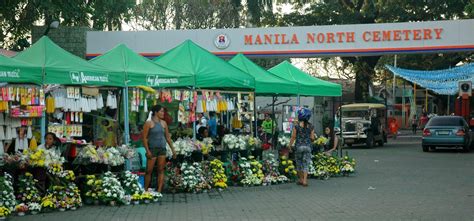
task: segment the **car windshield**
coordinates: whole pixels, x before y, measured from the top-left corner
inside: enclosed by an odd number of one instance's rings
[[[464,126],[465,124],[463,119],[458,117],[435,117],[428,122],[427,126]]]
[[[368,117],[368,111],[364,110],[344,110],[342,113],[342,117],[349,118],[363,118]]]

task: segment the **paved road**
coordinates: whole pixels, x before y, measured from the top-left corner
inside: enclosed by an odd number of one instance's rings
[[[18,220],[52,221],[57,220],[176,220],[474,220],[474,153],[446,150],[427,153],[421,152],[420,140],[416,138],[399,138],[396,142],[392,142],[381,148],[369,149],[354,147],[347,151],[358,160],[357,175],[345,178],[332,178],[326,181],[318,180],[310,180],[310,187],[304,188],[291,183],[277,186],[244,188],[240,187],[232,188],[221,193],[215,192],[204,194],[187,194],[165,195],[163,204],[142,205],[122,207],[88,206],[75,211],[45,214],[11,219]]]

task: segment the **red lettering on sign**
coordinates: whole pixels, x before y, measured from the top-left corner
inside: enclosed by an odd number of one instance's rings
[[[424,38],[422,39],[427,40],[433,39],[432,38],[431,33],[431,29],[423,29]]]
[[[260,35],[257,35],[256,39],[255,40],[255,44],[261,45],[262,43],[262,41]]]
[[[325,37],[323,33],[319,33],[317,36],[317,39],[319,43],[323,43],[325,39]]]
[[[344,32],[337,32],[336,35],[338,37],[338,41],[339,43],[343,43],[343,40]]]
[[[417,30],[413,30],[413,35],[414,35],[413,39],[416,40],[421,40],[421,30],[419,29],[415,29]]]
[[[440,36],[443,30],[442,28],[435,28],[434,31],[436,35],[436,39],[441,39],[441,37]]]
[[[355,32],[346,32],[346,42],[355,42]]]
[[[291,44],[299,44],[299,41],[296,34],[294,34],[292,35]]]
[[[275,40],[274,44],[280,44],[279,38],[280,34],[274,34]]]
[[[265,34],[264,37],[264,44],[272,44],[272,34]]]
[[[382,34],[382,41],[391,41],[391,35],[392,31],[390,30],[386,31],[383,31]]]
[[[403,40],[410,40],[409,35],[410,37],[411,30],[402,30],[402,31],[405,35],[405,39]]]
[[[394,41],[400,41],[401,39],[401,30],[395,30],[393,31],[394,35],[394,39],[393,37]]]
[[[244,44],[247,45],[252,45],[253,43],[252,38],[254,37],[251,35],[244,35]]]
[[[315,34],[313,33],[307,33],[307,41],[308,45],[310,43],[314,44],[315,42]]]
[[[334,43],[335,41],[334,37],[335,37],[334,33],[329,32],[328,34],[327,32],[327,43]]]
[[[362,35],[364,41],[366,42],[371,40],[370,36],[371,34],[371,33],[367,31],[363,33],[363,37]],[[369,37],[366,36],[369,35]]]
[[[280,35],[282,36],[282,44],[289,44],[288,38],[287,40],[286,38],[286,34],[284,34]]]
[[[372,34],[374,43],[375,42],[381,41],[380,40],[380,32],[378,31],[373,31]]]

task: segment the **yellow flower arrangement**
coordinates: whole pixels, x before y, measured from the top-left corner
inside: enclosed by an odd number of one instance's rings
[[[11,211],[7,208],[5,206],[1,206],[0,209],[0,217],[5,217],[11,214]]]
[[[224,169],[223,164],[220,160],[216,159],[215,159],[210,162],[210,166],[212,173],[212,182],[214,186],[215,187],[223,189],[227,188],[227,177]]]
[[[151,193],[149,192],[143,192],[141,195],[141,199],[146,200],[153,200],[153,197]]]
[[[136,193],[132,195],[132,200],[134,201],[138,201],[142,199],[142,195],[138,193]]]
[[[55,204],[56,200],[55,197],[51,194],[49,194],[44,197],[43,198],[41,203],[41,207],[44,208],[55,209],[56,207],[56,202]]]

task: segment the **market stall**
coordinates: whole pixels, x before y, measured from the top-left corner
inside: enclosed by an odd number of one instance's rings
[[[33,131],[39,128],[39,119],[41,118],[44,106],[44,93],[40,85],[43,79],[41,73],[41,68],[35,66],[27,63],[3,56],[0,56],[0,147],[0,156],[3,156],[4,151],[12,153],[20,150],[27,149],[33,138],[35,143],[40,137],[34,138]],[[3,165],[3,157],[0,157],[0,165]]]
[[[118,123],[120,103],[122,96],[120,88],[124,85],[125,79],[123,73],[114,71],[98,65],[92,64],[66,51],[54,43],[47,37],[42,37],[28,49],[18,54],[15,59],[41,67],[43,79],[45,96],[44,101],[47,120],[42,126],[42,143],[44,144],[44,135],[47,131],[56,135],[61,142],[60,152],[70,163],[77,156],[78,148],[93,143],[103,146],[117,146],[121,143]]]
[[[188,40],[155,59],[156,63],[181,73],[187,73],[192,75],[194,79],[193,89],[195,92],[193,95],[193,106],[191,109],[191,114],[190,121],[196,122],[195,114],[198,110],[199,105],[197,105],[201,99],[204,102],[211,102],[216,94],[217,99],[232,99],[237,107],[242,107],[235,110],[242,110],[242,112],[235,113],[236,118],[240,119],[244,118],[253,119],[254,115],[249,113],[254,109],[253,101],[250,99],[244,102],[245,99],[239,99],[239,92],[252,92],[255,87],[255,81],[254,77],[229,64],[223,60],[189,40]],[[226,97],[221,95],[224,91],[238,92],[233,94],[238,96],[230,95]],[[229,119],[230,113],[225,113],[225,115],[221,115],[223,119]],[[241,94],[240,98],[252,98],[249,96],[242,96]],[[210,95],[206,90],[220,90],[218,91],[211,91]],[[194,122],[193,127],[195,131],[196,126]],[[197,91],[201,91],[199,97]],[[245,111],[243,107],[248,107]],[[237,101],[243,101],[240,103]],[[251,123],[249,126],[252,127]]]

